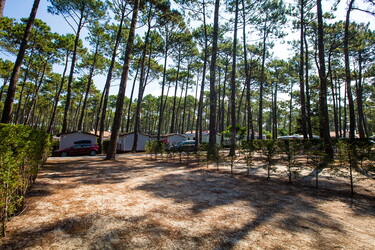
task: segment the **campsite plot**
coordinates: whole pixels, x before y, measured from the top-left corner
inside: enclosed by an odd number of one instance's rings
[[[318,189],[303,184],[289,185],[285,179],[275,178],[268,180],[262,176],[238,174],[232,175],[226,171],[215,171],[215,167],[197,166],[193,164],[187,166],[174,162],[155,161],[146,156],[119,157],[117,162],[108,162],[99,157],[50,158],[26,198],[24,211],[7,223],[7,237],[0,239],[0,248],[11,249],[151,249],[198,249],[301,248],[328,249],[337,248],[360,249],[375,249],[375,218],[374,181],[366,192],[358,194],[352,200],[347,192],[331,189]]]

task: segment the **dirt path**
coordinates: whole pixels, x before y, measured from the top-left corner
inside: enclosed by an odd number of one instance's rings
[[[267,180],[262,177],[238,175],[231,175],[222,171],[217,172],[212,169],[186,167],[182,165],[155,161],[143,156],[120,157],[118,162],[108,162],[99,157],[79,158],[50,158],[25,201],[25,209],[20,216],[14,217],[7,225],[7,237],[0,239],[0,249],[174,249],[297,249],[375,249],[375,204],[374,193],[358,195],[353,201],[344,193],[337,191],[311,188],[305,185],[289,185],[283,180]]]

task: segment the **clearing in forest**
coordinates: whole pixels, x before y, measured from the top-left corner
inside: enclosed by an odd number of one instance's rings
[[[348,191],[331,188],[323,188],[317,189],[306,183],[288,184],[286,178],[273,177],[270,181],[260,175],[231,174],[223,169],[216,171],[214,167],[179,164],[178,160],[166,162],[160,159],[156,161],[147,156],[138,155],[121,157],[115,162],[104,161],[101,157],[82,157],[50,158],[26,198],[24,211],[18,216],[12,218],[7,224],[7,236],[0,240],[1,249],[189,249],[266,249],[274,248],[327,249],[337,248],[354,249],[375,249],[375,203],[374,180],[368,179],[362,189],[357,187],[360,192],[351,200]]]

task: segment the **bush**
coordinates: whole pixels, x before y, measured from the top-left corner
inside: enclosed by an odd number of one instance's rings
[[[300,141],[292,140],[282,140],[280,141],[279,142],[279,146],[282,151],[285,154],[282,158],[283,160],[286,164],[289,183],[292,183],[292,177],[295,176],[299,175],[299,169],[300,165],[297,159],[297,157],[301,152],[301,143]]]
[[[158,153],[163,153],[164,151],[164,145],[162,141],[158,141],[157,140],[153,141],[147,141],[146,144],[145,149],[146,153],[153,154],[155,154],[155,158]]]
[[[38,172],[45,161],[50,154],[52,144],[50,135],[44,132],[37,130],[32,130],[29,126],[19,125],[0,124],[0,198],[1,234],[5,235],[5,224],[9,216],[14,215],[18,210],[22,208],[24,196],[27,190],[34,181],[37,176]]]
[[[271,178],[270,177],[271,170],[273,173],[276,169],[272,166],[276,163],[276,160],[273,158],[276,156],[278,148],[278,144],[277,140],[272,139],[269,139],[265,140],[259,140],[258,145],[262,145],[260,147],[263,152],[262,153],[265,157],[267,173],[267,178]]]

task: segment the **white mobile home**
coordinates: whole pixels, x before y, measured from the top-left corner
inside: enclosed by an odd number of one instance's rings
[[[97,138],[98,136],[94,134],[78,131],[74,131],[76,132],[72,132],[60,135],[60,140],[59,149],[61,149],[73,146],[76,143],[74,142],[85,141],[91,141],[91,143],[96,144],[97,142]]]
[[[208,143],[209,141],[209,139],[210,131],[206,130],[207,131],[202,131],[202,142],[204,143]],[[195,140],[196,135],[195,131],[189,131],[184,134],[188,137],[188,140]],[[219,146],[221,142],[221,134],[217,133],[216,136],[216,142]]]
[[[124,152],[128,152],[132,150],[133,145],[134,141],[134,133],[127,133],[119,136],[117,148],[117,150]],[[151,137],[149,135],[141,133],[139,133],[138,136],[137,147],[136,151],[145,151],[146,142],[149,141],[151,141]]]
[[[163,135],[160,137],[164,140],[171,146],[183,141],[188,140],[188,137],[186,135],[174,133],[170,133],[170,134]]]

